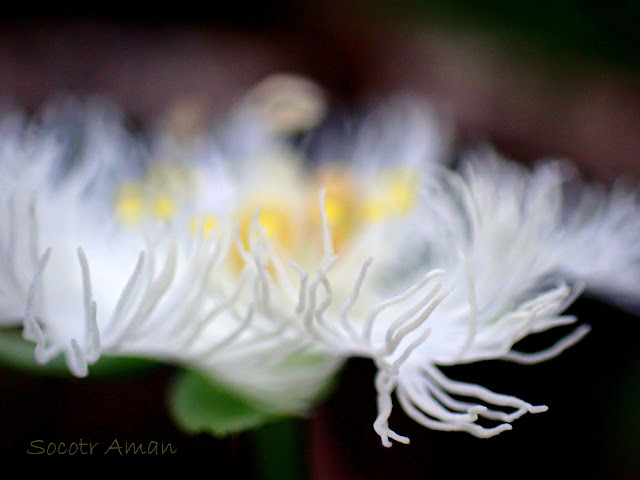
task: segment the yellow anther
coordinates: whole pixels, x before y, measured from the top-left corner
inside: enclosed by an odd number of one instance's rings
[[[152,203],[152,211],[155,218],[162,221],[166,221],[171,220],[175,216],[176,212],[176,205],[174,201],[169,197],[165,195],[155,197]]]
[[[357,187],[347,172],[326,168],[318,173],[316,193],[310,199],[313,207],[309,209],[312,215],[311,220],[315,230],[319,229],[321,217],[318,208],[317,197],[317,192],[319,188],[325,189],[325,209],[334,246],[337,251],[360,228],[363,217],[362,207]]]
[[[406,177],[405,178],[395,177],[390,179],[388,192],[389,192],[390,205],[392,213],[398,215],[407,215],[415,206],[417,195],[417,187],[415,179]]]
[[[252,222],[259,207],[258,226],[262,231],[266,240],[270,243],[274,250],[288,257],[294,256],[300,243],[299,227],[302,222],[296,215],[295,210],[283,203],[262,203],[258,201],[251,204],[241,211],[238,217],[240,224],[239,234],[241,243],[245,250],[250,251],[253,243],[259,239],[259,230],[253,228]],[[239,269],[243,267],[244,261],[238,251],[234,249],[231,257],[234,267]]]
[[[258,219],[260,225],[264,228],[267,239],[276,241],[281,244],[286,245],[291,243],[291,238],[290,225],[287,225],[287,212],[285,212],[276,208],[266,208],[260,212]]]
[[[203,234],[206,238],[210,233],[211,231],[219,226],[219,223],[216,217],[210,214],[206,214],[203,219],[203,224],[202,228]]]
[[[211,214],[206,214],[201,217],[195,215],[191,217],[189,224],[191,233],[194,235],[202,235],[204,239],[207,239],[213,230],[219,226],[219,222],[215,216]]]
[[[132,182],[127,182],[117,188],[114,199],[116,215],[121,222],[127,225],[134,225],[138,224],[143,220],[145,212],[144,198],[142,190],[139,184]]]
[[[346,206],[340,201],[344,199],[342,199],[332,196],[325,199],[325,207],[328,221],[331,226],[335,226],[343,223],[347,214],[346,210]]]
[[[294,246],[295,232],[293,224],[294,216],[292,212],[284,206],[276,205],[265,205],[260,208],[258,219],[259,226],[263,228],[266,239],[289,252]],[[255,210],[251,215],[246,215],[243,220],[242,230],[244,241],[249,242],[249,231]],[[255,231],[251,234],[258,235]]]
[[[394,217],[406,215],[414,209],[417,199],[417,192],[418,188],[415,174],[410,171],[404,170],[393,170],[385,174],[383,180],[383,188],[382,192],[374,196],[365,203],[364,212],[367,220],[374,221],[378,221]]]
[[[374,221],[378,221],[382,220],[386,218],[390,215],[390,211],[388,203],[386,202],[384,198],[374,198],[365,203],[364,210],[364,214],[367,220]]]
[[[184,165],[165,162],[155,162],[150,164],[143,178],[136,182],[126,182],[115,191],[115,208],[117,216],[122,223],[130,225],[135,225],[147,220],[152,220],[166,222],[174,219],[178,212],[185,198],[191,194],[196,187],[197,176],[194,168]]]

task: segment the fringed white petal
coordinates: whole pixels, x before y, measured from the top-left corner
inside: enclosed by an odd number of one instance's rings
[[[563,235],[561,248],[560,265],[567,275],[585,281],[587,291],[611,300],[621,306],[637,311],[640,298],[640,199],[636,190],[621,182],[608,191],[597,185],[588,185],[581,188],[574,206],[567,206],[565,225],[562,229]]]
[[[345,248],[334,247],[323,189],[318,196],[321,229],[301,260],[271,240],[256,208],[249,225],[234,226],[238,197],[260,191],[275,195],[283,184],[263,186],[269,169],[276,164],[291,186],[301,173],[289,164],[298,154],[253,123],[244,128],[240,114],[233,139],[240,156],[276,157],[260,167],[256,159],[239,161],[242,178],[220,180],[233,194],[199,192],[182,216],[214,204],[224,221],[214,236],[203,228],[194,235],[185,234],[184,219],[144,226],[132,235],[115,222],[109,204],[114,185],[134,169],[120,155],[137,164],[137,147],[116,123],[89,114],[64,120],[83,127],[82,152],[71,166],[75,144],[53,141],[66,126],[45,119],[44,135],[32,130],[0,144],[0,155],[11,157],[0,169],[0,186],[14,185],[0,193],[0,325],[23,323],[23,337],[34,342],[36,359],[43,364],[62,352],[73,375],[86,376],[101,354],[132,354],[172,360],[205,369],[274,411],[302,412],[332,373],[351,355],[372,358],[378,369],[375,381],[379,413],[373,424],[384,445],[410,441],[389,428],[394,392],[403,410],[418,423],[437,430],[462,431],[485,439],[512,428],[510,423],[526,413],[539,413],[547,409],[478,385],[450,380],[437,367],[497,358],[525,364],[549,360],[580,340],[590,329],[583,325],[543,351],[527,353],[513,349],[525,336],[576,323],[576,318],[560,315],[582,290],[615,291],[624,301],[640,299],[640,234],[637,197],[625,189],[614,189],[608,196],[587,187],[575,205],[567,207],[566,187],[570,177],[563,163],[547,163],[530,170],[500,160],[492,153],[465,163],[460,174],[433,160],[444,148],[423,110],[392,110],[392,118],[373,115],[346,149],[355,158],[352,173],[366,177],[372,170],[363,168],[363,160],[379,164],[393,153],[399,165],[421,170],[423,190],[416,211],[382,226],[363,226]],[[18,128],[0,123],[0,133]],[[195,158],[227,153],[222,150]],[[9,182],[18,171],[19,182]]]

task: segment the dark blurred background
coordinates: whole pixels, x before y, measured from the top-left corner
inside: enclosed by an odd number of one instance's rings
[[[146,7],[118,2],[60,6],[51,2],[5,5],[0,22],[0,97],[33,112],[60,92],[81,96],[97,94],[112,98],[134,121],[150,126],[168,117],[183,103],[198,104],[203,121],[223,113],[253,85],[272,72],[292,72],[309,76],[325,87],[340,108],[352,108],[402,90],[426,96],[441,113],[455,122],[457,140],[462,147],[489,141],[508,156],[528,163],[542,156],[568,157],[580,166],[585,175],[605,180],[640,173],[640,3],[619,1],[599,6],[572,0],[509,2],[505,0],[481,1],[301,1],[287,0],[257,4],[237,2],[201,6],[191,2]],[[348,364],[335,395],[310,415],[304,448],[314,479],[387,478],[396,472],[406,478],[475,476],[485,472],[498,478],[640,478],[640,356],[636,348],[640,319],[592,300],[582,299],[571,309],[594,329],[579,345],[549,363],[527,367],[491,362],[445,370],[450,375],[551,407],[549,412],[516,420],[513,431],[486,441],[459,434],[431,432],[411,422],[397,406],[391,419],[398,432],[411,436],[412,445],[383,449],[372,427],[375,416],[374,367],[357,359]],[[132,441],[171,441],[181,452],[170,459],[135,459],[134,467],[146,472],[189,471],[243,478],[255,477],[247,434],[220,441],[207,436],[189,437],[178,432],[167,415],[164,403],[170,367],[137,378],[102,382],[31,377],[0,369],[0,458],[27,460],[29,469],[47,468],[51,459],[25,455],[31,439],[71,442],[80,438],[107,443],[115,438]]]

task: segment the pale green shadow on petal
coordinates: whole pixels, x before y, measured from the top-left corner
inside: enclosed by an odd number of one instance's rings
[[[303,417],[305,413],[323,400],[333,388],[336,376],[330,375],[322,380],[306,401],[306,408],[302,411],[275,410],[259,403],[232,387],[204,372],[196,370],[185,370],[179,373],[170,388],[168,400],[169,410],[175,423],[186,432],[191,434],[208,433],[218,437],[222,437],[258,427],[291,417]],[[311,357],[307,361],[318,360]]]
[[[0,365],[7,367],[20,372],[34,375],[69,378],[72,376],[62,355],[56,357],[44,365],[37,364],[34,355],[35,344],[23,339],[20,332],[13,330],[0,330]],[[102,356],[97,362],[89,367],[89,378],[96,379],[121,378],[143,374],[163,364],[146,358],[119,356]]]
[[[206,433],[221,437],[240,432],[253,428],[284,418],[285,415],[273,413],[260,408],[241,395],[233,391],[208,375],[194,370],[179,372],[169,392],[169,409],[175,423],[186,432],[191,434]]]

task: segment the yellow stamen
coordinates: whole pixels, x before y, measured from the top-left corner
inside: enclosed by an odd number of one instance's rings
[[[127,182],[122,185],[116,190],[114,199],[116,215],[121,222],[130,226],[139,224],[143,219],[145,212],[144,198],[140,185],[134,182]]]
[[[380,221],[390,216],[390,210],[388,205],[384,198],[373,198],[365,204],[364,210],[366,219],[372,221]]]
[[[291,213],[277,207],[267,207],[261,210],[258,219],[260,224],[264,229],[267,240],[273,241],[286,248],[291,247],[293,242],[293,235],[292,226],[289,222],[291,219]]]
[[[202,226],[203,235],[208,236],[213,229],[218,227],[219,223],[216,217],[210,214],[206,214],[204,217],[203,222],[203,228]]]
[[[356,186],[347,173],[333,169],[325,169],[318,174],[318,188],[325,188],[325,208],[335,250],[339,250],[352,235],[360,228],[363,217],[362,207],[359,197],[359,193]],[[312,206],[310,210],[313,216],[311,220],[315,231],[320,227],[320,215],[315,194],[310,199]]]
[[[219,226],[219,222],[215,216],[211,214],[206,214],[201,217],[195,215],[191,217],[189,224],[190,224],[190,230],[194,236],[195,235],[202,234],[203,238],[207,239],[213,230]]]
[[[399,215],[405,215],[411,211],[415,206],[417,195],[417,186],[414,179],[397,177],[390,180],[389,191],[389,195],[391,208],[394,214]]]
[[[283,204],[263,204],[256,202],[245,208],[239,216],[240,222],[240,240],[245,250],[250,250],[251,244],[259,238],[259,231],[251,231],[252,223],[256,210],[260,208],[258,222],[264,233],[265,237],[277,251],[288,257],[293,257],[300,242],[300,236],[297,228],[302,223],[297,218],[293,209]],[[232,264],[239,269],[243,267],[244,261],[239,253],[235,248],[232,257]]]
[[[416,177],[412,172],[405,170],[393,170],[385,174],[383,191],[366,202],[364,208],[364,214],[367,220],[374,221],[378,221],[400,216],[406,215],[414,209],[417,199],[417,193],[418,187]]]
[[[176,205],[174,201],[170,197],[165,195],[162,195],[155,198],[152,203],[152,208],[153,214],[158,220],[165,221],[171,220],[175,216],[176,212]]]

